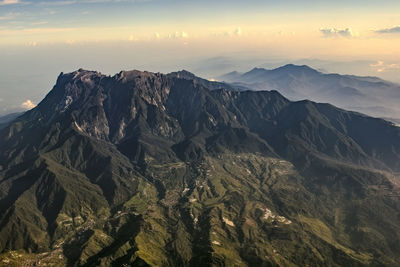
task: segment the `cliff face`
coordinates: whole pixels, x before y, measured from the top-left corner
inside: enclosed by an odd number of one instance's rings
[[[0,251],[23,249],[35,253],[51,250],[70,264],[104,265],[128,263],[157,265],[304,264],[393,264],[400,261],[398,247],[400,222],[399,179],[396,173],[400,171],[400,129],[385,121],[342,110],[327,104],[317,104],[309,101],[291,102],[275,91],[240,91],[220,83],[212,83],[183,72],[167,74],[132,71],[124,71],[112,77],[90,71],[80,70],[72,73],[60,75],[55,86],[37,107],[21,116],[0,132]]]

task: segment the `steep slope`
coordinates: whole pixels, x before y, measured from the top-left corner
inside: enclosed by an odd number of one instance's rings
[[[23,114],[21,113],[10,113],[12,114],[8,114],[0,117],[0,129],[4,128],[16,118],[21,115]]]
[[[135,71],[122,72],[112,77],[90,71],[81,70],[60,75],[55,86],[38,106],[20,117],[0,132],[0,249],[2,262],[52,262],[57,257],[61,264],[73,266],[120,266],[125,263],[142,266],[302,265],[397,265],[400,261],[400,251],[397,245],[400,239],[400,195],[398,174],[400,170],[400,129],[385,121],[338,109],[328,104],[317,104],[309,101],[291,102],[276,92],[235,91],[217,88],[209,89],[197,79],[181,78],[175,73],[167,75]]]
[[[304,65],[300,66],[289,64],[273,70],[268,70],[261,68],[256,68],[243,74],[235,72],[229,73],[218,78],[218,80],[229,82],[237,86],[245,86],[257,90],[277,90],[285,96],[292,100],[300,100],[307,99],[319,102],[331,103],[342,108],[353,110],[377,117],[399,119],[400,117],[400,110],[398,104],[400,97],[400,86],[396,84],[373,77],[361,77],[349,75],[329,74],[322,73]]]

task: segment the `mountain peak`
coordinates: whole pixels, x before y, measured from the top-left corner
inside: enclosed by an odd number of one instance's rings
[[[248,72],[246,73],[257,73],[269,71],[267,69],[263,68],[256,67],[252,69]]]
[[[157,73],[154,73],[146,71],[134,70],[131,70],[127,71],[122,71],[112,77],[119,79],[124,79],[128,81],[137,78],[146,78],[158,76],[161,74]]]
[[[285,65],[274,69],[271,71],[285,71],[296,72],[302,71],[300,72],[315,73],[319,73],[318,71],[312,68],[307,65],[299,65],[291,64],[287,64]]]
[[[100,72],[87,70],[81,68],[77,70],[72,72],[67,73],[61,72],[58,76],[56,85],[58,84],[62,84],[69,81],[76,80],[83,80],[89,78],[87,77],[99,76],[103,75]]]
[[[240,81],[244,78],[244,80],[249,79],[249,80],[262,79],[268,79],[277,75],[280,77],[283,75],[291,75],[298,76],[309,75],[311,76],[321,73],[316,70],[306,65],[302,65],[286,64],[286,65],[270,70],[263,68],[256,67],[240,76],[236,75],[226,75],[227,78],[229,78]]]
[[[172,72],[168,74],[170,76],[183,79],[193,79],[198,78],[197,76],[192,73],[188,71],[183,69],[183,70],[178,71],[176,72]]]

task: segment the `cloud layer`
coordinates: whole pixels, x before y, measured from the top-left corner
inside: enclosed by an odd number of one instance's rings
[[[394,33],[400,33],[400,25],[398,26],[394,26],[396,27],[381,29],[374,32],[381,34]]]
[[[374,64],[370,64],[370,67],[376,69],[377,72],[383,72],[393,70],[400,70],[400,64],[392,63],[386,63],[383,61],[378,61]]]
[[[0,1],[0,5],[8,5],[15,4],[19,3],[19,0],[2,0],[4,1]]]
[[[356,36],[350,28],[341,29],[333,28],[323,28],[319,30],[323,35],[325,37],[344,37],[348,38]]]
[[[134,2],[132,3],[140,2],[146,2],[151,0],[62,0],[60,1],[42,1],[38,3],[41,5],[56,6],[60,6],[78,4],[93,4],[110,3]],[[11,0],[10,0],[8,1],[13,1]]]

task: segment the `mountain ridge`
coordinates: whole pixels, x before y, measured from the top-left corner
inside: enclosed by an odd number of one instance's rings
[[[153,265],[184,266],[247,265],[322,265],[393,265],[400,262],[400,252],[396,244],[400,238],[400,192],[399,188],[400,156],[400,129],[383,120],[309,101],[291,102],[276,91],[244,91],[228,88],[207,88],[204,80],[177,77],[179,73],[167,74],[133,71],[126,71],[110,76],[81,69],[72,73],[60,74],[54,87],[37,107],[23,114],[0,132],[0,245],[1,257],[13,258],[6,251],[24,249],[28,254],[19,254],[27,261],[38,259],[51,262],[57,257],[67,266]],[[50,252],[44,259],[40,258],[41,252]]]
[[[344,109],[357,111],[363,113],[376,117],[396,118],[400,116],[400,112],[395,100],[400,98],[400,85],[380,79],[381,78],[367,76],[343,75],[332,73],[325,73],[317,71],[306,65],[301,66],[292,64],[289,64],[275,69],[269,70],[262,68],[257,68],[244,73],[230,73],[222,76],[217,79],[233,84],[246,86],[254,90],[276,90],[293,101],[305,99],[309,99],[318,102],[331,103]]]

